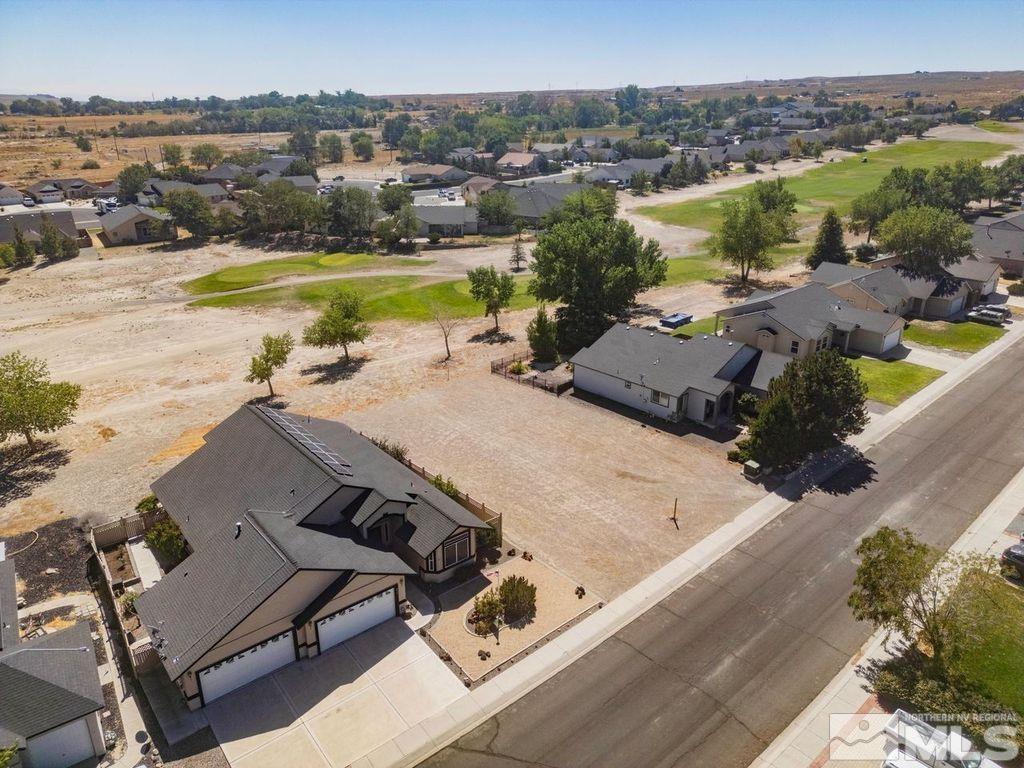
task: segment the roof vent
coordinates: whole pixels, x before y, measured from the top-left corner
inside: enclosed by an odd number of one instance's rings
[[[681,346],[684,342],[681,338],[678,342]]]
[[[732,346],[734,342],[730,341],[726,343],[729,345],[727,346]]]
[[[655,334],[654,332],[650,332],[649,336],[653,337]]]
[[[236,521],[235,526],[235,537],[236,539],[240,537],[242,530],[242,524],[240,521]]]
[[[706,335],[704,335],[703,338],[703,340],[708,340],[709,337]]]

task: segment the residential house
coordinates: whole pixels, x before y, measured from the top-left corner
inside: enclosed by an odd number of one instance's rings
[[[814,120],[802,117],[782,117],[777,122],[778,128],[788,131],[799,131],[808,130],[814,128],[815,124]]]
[[[731,142],[728,129],[720,128],[710,128],[705,131],[705,140],[708,146],[722,146]]]
[[[945,273],[960,280],[967,285],[969,292],[966,304],[967,309],[974,306],[996,290],[1000,271],[999,265],[994,262],[970,256],[957,263],[944,268]]]
[[[681,158],[680,153],[659,158],[645,159],[627,159],[611,165],[603,165],[588,171],[585,177],[587,182],[608,184],[623,187],[627,186],[637,172],[644,171],[650,176],[666,176],[673,165]]]
[[[692,339],[686,340],[619,322],[591,345],[572,356],[574,390],[603,397],[651,415],[671,421],[689,420],[708,425],[717,425],[732,415],[739,380],[767,390],[767,382],[780,373],[788,358],[710,334],[698,334]]]
[[[452,150],[447,154],[446,159],[449,163],[459,163],[466,164],[471,162],[478,151],[473,147],[460,147]]]
[[[106,238],[111,245],[152,242],[156,241],[177,239],[177,232],[173,219],[170,215],[139,205],[131,204],[105,214],[99,218]]]
[[[934,276],[918,276],[907,272],[897,265],[893,268],[901,275],[911,295],[912,303],[907,313],[927,319],[948,319],[957,315],[967,308],[971,293],[970,286],[965,282],[949,274]]]
[[[17,189],[9,185],[0,183],[0,206],[22,205],[24,195]]]
[[[539,172],[540,155],[530,152],[517,152],[511,151],[504,154],[496,163],[496,170],[502,174],[520,176],[534,174]]]
[[[474,203],[478,201],[481,195],[485,194],[493,189],[509,189],[509,185],[491,177],[478,176],[474,176],[461,184],[460,188],[462,196],[467,202]]]
[[[461,237],[467,234],[476,234],[478,230],[478,213],[476,208],[471,206],[454,204],[427,204],[413,206],[413,210],[419,223],[418,236],[425,237],[433,232],[445,237]]]
[[[0,214],[0,243],[14,243],[15,231],[19,231],[27,241],[37,246],[41,240],[41,228],[44,215],[54,225],[63,236],[78,240],[80,244],[88,244],[87,234],[77,228],[72,211],[66,203],[55,203],[29,208],[22,206],[12,206]]]
[[[219,184],[225,186],[247,172],[245,168],[236,164],[228,163],[223,163],[201,173],[202,182]]]
[[[314,195],[317,193],[318,184],[315,178],[310,175],[294,176],[281,176],[275,173],[267,173],[258,177],[259,184],[268,184],[278,181],[283,181],[289,183],[297,189],[303,192]]]
[[[402,172],[402,181],[406,183],[431,183],[460,184],[469,178],[470,174],[464,170],[455,166],[442,164],[409,165]]]
[[[76,199],[90,199],[97,196],[102,186],[80,178],[65,178],[63,179],[46,179],[39,184],[50,184],[60,189],[65,200]]]
[[[261,176],[268,173],[282,175],[295,160],[302,159],[297,156],[285,155],[275,155],[268,159],[247,169],[250,174],[257,176]]]
[[[532,145],[531,152],[544,156],[547,160],[559,162],[568,158],[569,151],[575,146],[571,142],[553,143],[537,142]]]
[[[761,155],[759,162],[770,162],[788,155],[788,139],[782,142],[772,141],[771,138],[786,138],[784,137],[772,137],[768,139],[753,141],[743,141],[737,144],[725,145],[725,161],[730,162],[745,162],[751,152],[757,152]],[[785,148],[780,144],[786,144]]]
[[[568,196],[586,189],[588,185],[572,183],[533,183],[524,185],[510,185],[507,189],[515,204],[516,217],[524,222],[528,226],[534,228],[539,227],[544,216],[548,213],[562,205]]]
[[[475,560],[475,530],[488,528],[477,517],[345,424],[246,404],[204,436],[204,445],[152,484],[152,490],[185,537],[190,555],[137,598],[136,609],[167,674],[193,710],[281,667],[318,654],[396,615],[405,599],[405,577],[416,573],[427,581],[441,581]]]
[[[901,344],[905,321],[898,315],[859,308],[848,303],[820,283],[811,283],[773,293],[756,292],[746,301],[715,313],[724,324],[722,338],[748,344],[762,350],[802,358],[816,351],[833,347],[845,352],[884,354]]]
[[[1024,275],[1024,212],[1002,218],[986,216],[978,218],[972,226],[972,245],[975,253],[979,258],[996,263],[1005,274],[1016,276]]]
[[[619,152],[613,148],[609,147],[605,148],[601,147],[581,147],[573,145],[568,152],[568,159],[575,163],[604,163],[617,162],[621,156]]]
[[[912,307],[912,296],[906,283],[899,273],[892,267],[873,269],[851,265],[826,262],[818,266],[810,276],[810,282],[823,285],[851,305],[860,309],[893,314],[902,316],[910,312]]]
[[[52,182],[44,180],[36,183],[26,188],[26,194],[38,203],[51,203],[62,202],[64,199],[64,192]]]
[[[151,206],[163,205],[163,199],[170,191],[191,189],[197,192],[211,204],[221,202],[230,198],[230,194],[224,187],[217,183],[205,183],[196,185],[181,181],[152,178],[147,181],[142,193],[137,197],[139,204]]]
[[[15,561],[0,559],[0,745],[17,747],[13,764],[33,768],[65,768],[101,757],[106,753],[104,731],[99,715],[105,706],[89,623],[81,620],[69,627],[22,640],[19,628]]]

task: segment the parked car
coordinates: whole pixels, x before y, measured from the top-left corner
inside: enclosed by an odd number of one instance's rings
[[[345,177],[342,175],[338,175],[332,178],[333,181],[344,181]]]
[[[998,313],[1003,319],[1010,319],[1012,316],[1012,310],[1008,307],[1004,305],[988,304],[980,305],[975,309]]]
[[[1001,562],[1006,569],[1011,571],[1016,570],[1018,578],[1024,579],[1024,542],[1007,548],[1001,555]]]
[[[385,179],[385,182],[389,184],[392,183],[396,183],[397,179],[393,177],[389,177]]]
[[[24,196],[22,201],[24,206],[31,207],[35,206],[35,202],[34,199],[28,196]]]
[[[967,318],[973,321],[994,326],[1002,326],[1004,318],[998,313],[987,310],[978,309],[967,313]]]

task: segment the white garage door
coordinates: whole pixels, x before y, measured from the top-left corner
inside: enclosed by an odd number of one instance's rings
[[[86,720],[82,718],[44,733],[27,741],[26,748],[28,759],[26,763],[34,768],[66,768],[96,755]]]
[[[396,588],[393,587],[322,619],[317,622],[317,629],[320,651],[322,652],[396,615]]]
[[[200,672],[199,677],[204,704],[208,704],[218,698],[248,683],[272,672],[296,660],[293,632],[289,631],[268,640],[253,648],[224,660]]]
[[[882,352],[888,351],[894,347],[900,342],[901,336],[901,331],[897,330],[885,336],[882,343]]]

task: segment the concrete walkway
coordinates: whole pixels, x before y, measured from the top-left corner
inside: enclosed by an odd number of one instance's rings
[[[60,608],[74,607],[80,612],[92,613],[97,610],[96,601],[92,594],[87,592],[71,593],[62,595],[19,609],[19,615],[29,616]]]
[[[882,711],[862,678],[865,665],[891,658],[891,652],[885,641],[885,632],[877,632],[865,646],[861,654],[854,658],[842,672],[838,674],[792,724],[751,764],[751,768],[819,768],[830,764],[830,720],[838,715],[850,715],[851,726],[855,725],[856,715]],[[1006,547],[1016,543],[1017,537],[1006,533],[1024,507],[1024,470],[1021,470],[979,517],[950,548],[951,553],[979,552],[998,556]]]
[[[684,584],[785,511],[806,489],[826,481],[855,456],[883,440],[916,414],[975,373],[1024,336],[1024,323],[1019,323],[1005,335],[887,413],[872,419],[865,431],[849,443],[812,460],[774,492],[763,498],[725,525],[589,617],[498,676],[462,696],[439,713],[419,723],[352,764],[352,768],[382,768],[386,766],[413,766],[450,744],[558,673]]]
[[[946,372],[952,371],[964,363],[965,359],[933,348],[906,345],[907,353],[902,359],[903,361],[936,369]]]

